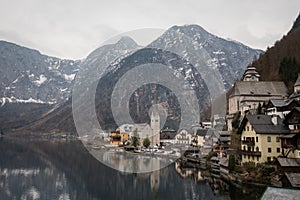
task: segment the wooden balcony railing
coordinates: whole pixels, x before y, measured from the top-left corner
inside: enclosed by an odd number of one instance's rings
[[[253,156],[251,155],[256,156],[261,156],[261,152],[259,151],[253,151],[241,150],[241,153],[244,155],[250,155]]]

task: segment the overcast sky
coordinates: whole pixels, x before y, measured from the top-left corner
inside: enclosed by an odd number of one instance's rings
[[[5,40],[38,50],[44,54],[64,58],[80,59],[85,57],[94,49],[113,36],[125,32],[145,28],[151,28],[166,29],[174,25],[197,24],[201,26],[208,31],[220,37],[233,39],[243,43],[253,48],[258,48],[264,50],[289,31],[300,10],[300,0],[208,0],[204,1],[200,0],[46,0],[0,0],[0,40]]]

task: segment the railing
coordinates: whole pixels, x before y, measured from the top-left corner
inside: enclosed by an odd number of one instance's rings
[[[252,140],[242,140],[242,144],[249,146],[255,146],[255,142]]]
[[[241,153],[245,155],[250,155],[253,156],[251,155],[256,156],[261,156],[261,152],[259,151],[253,151],[241,150]]]
[[[300,124],[300,119],[289,119],[288,122],[290,124]]]

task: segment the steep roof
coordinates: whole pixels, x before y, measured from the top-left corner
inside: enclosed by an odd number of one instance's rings
[[[300,188],[300,173],[290,172],[285,172],[284,175],[286,176],[292,187],[299,188]]]
[[[205,136],[207,134],[208,130],[209,129],[199,129],[196,131],[196,135],[201,136]]]
[[[286,96],[287,94],[287,89],[284,83],[285,82],[277,81],[259,81],[255,82],[249,81],[239,81],[235,83],[235,89],[233,95],[265,95],[272,96],[270,95],[282,96]]]
[[[286,123],[284,124],[288,123],[288,122],[290,118],[290,117],[294,115],[294,113],[300,113],[300,107],[295,107],[291,110],[292,111],[288,113],[283,121],[283,123]]]
[[[295,86],[300,86],[300,74],[298,74],[298,77],[294,85]]]
[[[254,129],[257,134],[278,134],[280,133],[287,134],[289,133],[289,129],[283,125],[282,120],[279,118],[277,118],[278,122],[277,126],[272,123],[272,117],[268,115],[251,115],[249,114],[244,117],[238,131],[239,134],[241,134],[248,121],[252,125]]]
[[[161,134],[160,135],[160,139],[174,139],[176,135],[175,133],[165,132]]]
[[[261,200],[279,199],[295,199],[298,195],[298,198],[300,194],[300,190],[292,189],[282,188],[268,187],[261,198]]]
[[[287,102],[283,99],[270,99],[270,104],[271,102],[273,106],[276,107],[283,107],[286,103]]]
[[[298,158],[282,158],[278,157],[277,160],[281,167],[300,167],[300,159]]]
[[[297,105],[299,105],[299,104],[296,100],[292,99],[291,99],[287,101],[285,99],[281,98],[282,99],[270,99],[267,105],[267,106],[271,106],[279,108],[280,107],[286,107],[293,103]]]

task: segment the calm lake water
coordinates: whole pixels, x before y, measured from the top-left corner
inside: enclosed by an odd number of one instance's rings
[[[54,141],[44,140],[14,139],[0,138],[0,200],[13,199],[35,199],[48,200],[57,199],[61,200],[66,199],[77,200],[116,199],[181,199],[259,199],[266,188],[260,188],[253,186],[237,187],[210,176],[209,172],[192,169],[181,168],[179,163],[174,163],[158,171],[146,174],[125,174],[105,166],[89,154],[80,141]]]

